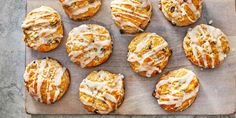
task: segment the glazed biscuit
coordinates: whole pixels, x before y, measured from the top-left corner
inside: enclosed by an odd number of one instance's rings
[[[100,8],[101,4],[101,0],[59,0],[62,4],[64,10],[67,15],[73,20],[86,20],[93,16],[97,13]]]
[[[50,58],[45,58],[47,59],[38,59],[33,61],[29,64],[27,65],[25,70],[24,77],[25,86],[30,95],[36,100],[42,103],[49,104],[55,103],[57,101],[64,95],[68,88],[70,83],[70,78],[69,71],[55,60]]]
[[[152,13],[152,6],[150,1],[148,0],[113,0],[111,3],[111,8],[112,16],[115,21],[116,25],[121,29],[121,32],[130,33],[136,33],[144,31],[144,30],[147,26],[149,24]]]
[[[192,29],[190,29],[184,39],[183,43],[183,47],[186,55],[189,60],[194,64],[200,67],[205,68],[214,68],[220,64],[226,57],[230,50],[230,49],[227,36],[219,29],[215,28],[215,27],[203,24],[199,25],[198,25]]]
[[[163,13],[166,18],[173,24],[179,26],[186,26],[194,23],[201,17],[202,7],[202,0],[160,0],[160,9]]]
[[[80,64],[82,68],[88,67],[92,67],[97,66],[105,62],[110,56],[112,52],[112,40],[110,35],[107,29],[102,26],[94,24],[85,24],[80,26],[73,29],[69,34],[66,44],[66,48],[69,56],[71,60],[72,61],[76,64]]]
[[[84,79],[80,85],[80,99],[83,104],[85,109],[90,112],[93,112],[101,114],[107,114],[115,110],[122,104],[124,97],[124,76],[120,74],[114,74],[110,72],[102,70],[98,71],[94,71],[92,72]]]
[[[182,111],[186,109],[193,103],[196,98],[198,94],[200,83],[199,85],[199,81],[197,77],[192,71],[182,68],[180,69],[168,72],[162,75],[158,81],[157,85],[156,86],[155,92],[153,93],[154,97],[156,97],[159,104],[164,110],[171,112],[178,112]]]
[[[37,8],[28,13],[25,20],[22,25],[22,29],[24,34],[24,40],[27,46],[41,52],[47,52],[56,48],[60,43],[63,36],[63,29],[60,15],[53,9],[49,7],[43,6],[38,8]]]
[[[159,73],[161,73],[168,63],[169,57],[170,57],[172,52],[171,51],[168,46],[168,43],[160,36],[154,33],[142,33],[138,35],[130,42],[130,43],[128,47],[129,50],[128,55],[128,59],[127,59],[130,64],[131,68],[140,75],[146,77],[151,77],[158,74]]]

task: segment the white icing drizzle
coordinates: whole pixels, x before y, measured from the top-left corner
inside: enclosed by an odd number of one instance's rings
[[[222,47],[223,49],[220,38],[225,37],[227,37],[225,35],[220,29],[216,28],[215,28],[211,26],[206,25],[209,33],[211,36],[213,41],[216,41],[216,46],[219,53],[219,59],[220,61],[224,60],[224,59],[227,55],[224,53]]]
[[[42,102],[41,91],[41,87],[44,80],[44,69],[46,65],[46,60],[42,60],[39,66],[39,72],[37,78],[38,79],[37,82],[37,96],[38,98],[37,99],[41,102]]]
[[[24,75],[23,73],[24,81],[28,82],[26,81],[29,81],[30,77],[30,73],[29,71],[28,73],[26,68]]]
[[[223,35],[225,38],[225,35],[218,29],[211,26],[205,25],[199,25],[189,31],[187,35],[191,41],[190,46],[192,48],[192,52],[195,58],[198,62],[198,64],[206,68],[207,66],[208,68],[208,63],[206,57],[206,55],[209,55],[211,59],[211,64],[213,69],[215,64],[216,55],[213,51],[211,47],[210,41],[212,41],[216,42],[216,46],[217,50],[219,53],[219,60],[222,61],[226,56],[222,49],[222,45],[220,39]],[[201,54],[202,60],[203,58],[204,65],[201,65],[200,62],[199,56],[200,58],[200,56]],[[199,45],[199,41],[200,39],[205,41],[205,43],[201,45]],[[207,29],[205,30],[203,30],[203,27]],[[199,54],[198,56],[198,52],[199,52],[200,55]],[[206,37],[209,36],[211,37]]]
[[[57,73],[55,77],[55,84],[54,82],[55,86],[59,86],[61,84],[61,80],[64,73],[66,69],[64,66],[63,68],[59,68],[57,71]]]
[[[138,54],[143,48],[147,46],[147,42],[151,41],[153,36],[157,36],[156,35],[155,33],[151,33],[147,35],[144,40],[141,41],[137,46],[134,52],[129,52],[128,55],[128,59],[126,59],[130,62],[137,62],[141,65],[140,66],[137,70],[134,71],[139,72],[141,72],[146,71],[146,75],[147,77],[151,77],[152,73],[155,71],[161,72],[160,68],[153,66],[153,63],[160,63],[164,61],[168,60],[168,57],[160,57],[148,63],[144,63],[145,59],[150,57],[155,54],[159,51],[167,47],[168,45],[169,44],[165,41],[164,41],[159,45],[150,50],[149,50],[144,54],[142,56],[138,56]]]
[[[52,87],[48,82],[47,85],[48,90],[47,95],[47,104],[51,104],[51,100],[50,102],[51,99],[51,95],[50,92],[53,88]]]
[[[83,1],[85,0],[65,0],[63,3],[63,5],[71,6],[73,3]]]
[[[192,91],[188,93],[184,91],[190,84],[196,76],[192,71],[184,69],[186,70],[184,71],[188,71],[186,72],[188,73],[181,77],[168,77],[167,79],[161,80],[160,80],[156,86],[156,96],[154,97],[158,98],[158,102],[161,106],[161,104],[168,105],[175,105],[176,108],[182,105],[184,101],[197,95],[197,94],[199,90],[199,85]],[[166,85],[167,83],[169,90],[170,88],[170,92],[164,95],[159,95],[159,93],[157,92],[160,88],[161,86]],[[184,96],[182,97],[178,97],[173,94],[175,94],[179,92],[183,92],[184,94]],[[174,82],[179,82],[175,85],[171,84]],[[161,99],[169,99],[167,100],[163,100]],[[179,73],[175,74],[178,75],[178,74]]]
[[[78,15],[86,12],[91,8],[95,8],[101,5],[101,2],[100,1],[96,1],[92,3],[87,6],[85,6],[81,8],[74,11],[73,12],[72,14],[74,15]]]
[[[148,41],[151,41],[151,38],[157,34],[154,33],[150,33],[152,34],[147,35],[143,41],[138,44],[137,45],[137,46],[134,52],[139,52],[140,51],[145,47],[146,47]]]
[[[109,76],[110,76],[109,73],[102,70],[98,72],[97,71],[98,81],[94,81],[90,80],[87,78],[84,79],[80,85],[80,93],[81,92],[86,94],[94,98],[102,101],[106,103],[109,107],[109,109],[105,111],[97,111],[100,113],[108,113],[114,110],[111,105],[111,102],[116,103],[118,103],[119,98],[116,98],[114,95],[110,94],[114,91],[118,91],[120,95],[121,94],[122,94],[121,92],[124,86],[123,83],[124,76],[120,74],[116,75],[114,79],[112,80],[108,80]],[[92,103],[82,98],[80,98],[83,104],[91,106],[95,108],[96,108],[96,103]],[[83,87],[82,89],[81,87],[82,85]]]
[[[133,23],[129,21],[127,21],[123,22],[125,21],[118,17],[113,17],[114,20],[115,18],[115,20],[120,22],[121,23],[121,27],[123,30],[125,26],[128,26],[133,27],[141,31],[145,31],[143,29]]]
[[[125,15],[130,16],[129,18],[133,18],[137,18],[141,20],[146,21],[146,20],[150,21],[150,16],[146,15],[147,14],[140,13],[136,11],[135,11],[138,7],[143,8],[147,7],[149,5],[151,6],[151,4],[149,0],[144,0],[140,1],[142,4],[136,2],[131,0],[125,1],[127,0],[113,0],[111,3],[111,8],[114,8],[122,10],[118,12],[113,12],[112,10],[112,16],[114,20],[120,23],[122,29],[124,29],[125,26],[128,26],[133,27],[141,31],[143,31],[143,29],[138,26],[134,23],[132,23],[137,21],[130,22],[132,21],[123,20],[119,15],[122,15],[120,16],[124,17],[128,18],[128,17],[124,16]],[[131,9],[126,8],[126,7],[120,5],[129,5],[133,7],[135,9],[133,10]],[[148,12],[151,12],[152,8],[151,7],[150,9]]]
[[[73,46],[74,45],[86,47],[81,50],[74,50],[69,53],[69,56],[73,62],[80,62],[81,67],[83,68],[88,64],[93,61],[96,57],[102,58],[105,54],[108,54],[112,52],[106,50],[104,53],[102,50],[104,46],[110,45],[112,44],[109,33],[103,34],[99,34],[96,30],[100,29],[104,29],[105,28],[101,26],[97,26],[97,28],[93,28],[88,26],[89,25],[82,25],[78,27],[73,29],[69,34],[70,39],[71,38],[66,44],[68,46]],[[94,39],[94,42],[89,43],[85,35],[89,35],[93,35]],[[98,40],[101,36],[107,38],[104,40]],[[76,36],[78,36],[83,39],[83,41],[79,40],[77,40]],[[83,56],[79,58],[77,57],[81,55]],[[93,50],[95,51],[90,51]]]
[[[89,3],[88,4],[82,7],[73,8],[72,13],[74,15],[78,15],[88,12],[89,9],[92,8],[96,8],[101,5],[101,1],[100,0],[96,0],[92,3],[87,2]],[[63,3],[63,5],[71,6],[73,3],[82,1],[84,0],[65,0]]]
[[[201,14],[201,10],[199,10],[196,7],[193,3],[192,0],[188,0],[185,2],[184,2],[181,0],[161,0],[161,3],[170,2],[176,7],[172,14],[172,16],[174,18],[170,18],[171,16],[168,15],[168,11],[171,9],[164,9],[163,7],[162,11],[166,17],[170,20],[173,20],[170,22],[174,23],[177,23],[179,18],[184,16],[186,15],[190,22],[191,21],[193,23],[199,18]],[[188,6],[193,13],[196,19],[193,19],[189,16],[184,8],[186,6]],[[200,4],[200,9],[201,9],[202,5],[201,6],[202,2],[200,0],[199,6]]]
[[[53,66],[52,63],[48,62],[49,61],[47,57],[47,59],[38,60],[34,61],[30,64],[29,65],[36,63],[37,65],[36,73],[34,74],[37,76],[33,76],[34,78],[32,84],[33,85],[36,83],[37,86],[35,90],[33,86],[29,88],[29,92],[34,95],[33,97],[37,100],[41,102],[45,102],[42,98],[41,88],[44,81],[45,82],[46,81],[46,99],[47,97],[46,102],[47,104],[51,104],[51,100],[54,102],[56,101],[60,93],[60,89],[59,87],[61,84],[61,80],[64,73],[66,69],[66,68],[63,67],[55,68],[55,74],[52,79],[56,82],[52,83],[50,79],[51,78],[48,78],[51,73],[50,71],[52,67],[50,66]],[[29,73],[31,70],[29,72],[25,71],[24,76],[25,82],[31,81],[29,79]],[[55,91],[53,98],[51,99],[51,92],[54,91]],[[54,87],[56,89],[53,89],[53,85]]]
[[[25,34],[26,32],[29,36],[27,40],[27,41],[30,46],[31,47],[36,50],[38,49],[38,47],[44,44],[49,44],[50,40],[54,39],[55,40],[62,40],[60,39],[64,36],[61,34],[55,34],[55,32],[62,26],[58,25],[54,27],[50,26],[51,25],[50,22],[52,18],[54,18],[53,14],[54,15],[55,14],[60,18],[59,14],[53,9],[49,7],[43,6],[40,7],[33,10],[29,13],[28,14],[24,22],[23,21],[22,27],[23,29],[27,29],[30,28],[30,30],[25,30]],[[51,16],[51,19],[46,18],[44,17],[49,17],[47,16]],[[36,40],[37,37],[40,40]]]
[[[54,95],[53,101],[54,103],[57,99],[60,93],[60,90],[57,88]],[[47,97],[49,97],[48,95]]]

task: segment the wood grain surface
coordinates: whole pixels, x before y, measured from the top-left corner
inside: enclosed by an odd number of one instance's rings
[[[69,90],[59,102],[51,105],[46,105],[39,103],[34,100],[26,93],[26,111],[30,114],[93,114],[87,112],[82,106],[81,102],[79,100],[79,83],[85,78],[87,74],[94,70],[104,69],[116,73],[121,73],[125,75],[125,86],[126,88],[125,99],[121,107],[112,114],[125,115],[171,115],[175,114],[196,115],[233,114],[236,110],[236,53],[235,49],[236,45],[236,23],[235,0],[204,0],[203,5],[203,13],[201,19],[199,19],[197,23],[187,27],[177,27],[173,26],[166,20],[161,12],[158,8],[158,0],[152,0],[153,10],[153,15],[151,19],[151,22],[146,30],[148,32],[154,32],[164,37],[173,51],[170,61],[164,72],[184,67],[192,70],[199,76],[201,85],[199,94],[196,100],[190,108],[182,112],[176,113],[170,113],[165,111],[160,108],[155,98],[151,95],[155,87],[156,82],[160,75],[149,79],[143,78],[132,71],[127,62],[127,48],[128,44],[135,35],[124,34],[120,34],[119,30],[113,22],[110,11],[110,0],[103,0],[102,6],[99,12],[94,17],[87,21],[79,22],[70,20],[64,12],[58,0],[27,0],[27,10],[28,12],[35,8],[42,6],[49,6],[57,10],[61,15],[63,20],[65,36],[60,46],[56,49],[47,53],[40,53],[27,48],[26,49],[26,64],[37,58],[51,57],[57,59],[66,67],[70,70],[71,76],[71,84]],[[113,52],[109,60],[105,63],[97,67],[90,69],[83,69],[71,62],[68,57],[65,48],[65,42],[69,31],[73,28],[86,23],[95,23],[106,27],[110,32],[113,38],[114,45]],[[215,69],[202,69],[191,64],[185,56],[182,47],[182,42],[188,28],[192,27],[198,24],[207,23],[211,20],[213,20],[213,26],[220,28],[228,36],[230,41],[231,51],[229,55],[221,65]]]

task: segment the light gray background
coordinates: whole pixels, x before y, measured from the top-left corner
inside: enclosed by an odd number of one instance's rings
[[[25,63],[25,46],[22,40],[22,35],[20,27],[25,15],[26,11],[26,0],[0,0],[0,118],[31,118],[29,117],[36,118],[66,118],[89,117],[106,117],[113,118],[120,117],[124,118],[135,117],[144,117],[144,116],[112,116],[92,115],[88,116],[88,115],[79,116],[73,115],[64,115],[66,116],[58,115],[26,115],[24,107],[24,91],[23,78],[22,76],[24,71]],[[146,116],[145,117],[156,118],[154,117],[174,118],[178,117],[179,118],[183,117],[186,118],[191,118],[195,117],[200,118],[210,117],[214,118],[216,117],[231,118],[235,118],[236,115],[230,115],[228,116]]]

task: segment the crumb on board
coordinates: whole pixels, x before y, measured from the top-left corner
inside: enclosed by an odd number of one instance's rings
[[[232,50],[233,53],[235,50],[235,48],[230,49]]]
[[[188,28],[188,31],[191,31],[192,29],[193,28]]]
[[[210,20],[208,23],[210,26],[213,22],[213,20]]]

